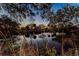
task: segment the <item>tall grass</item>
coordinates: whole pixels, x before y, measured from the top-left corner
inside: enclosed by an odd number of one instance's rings
[[[13,39],[11,35],[10,31],[7,31],[6,35],[4,34],[0,31],[0,36],[2,36],[4,41],[2,42],[1,43],[0,48],[1,46],[0,51],[0,55],[5,55],[18,56],[39,56],[43,55],[48,56],[55,56],[57,53],[56,49],[53,47],[54,48],[49,48],[48,45],[47,40],[44,44],[43,50],[41,47],[42,51],[38,50],[40,49],[31,44],[29,44],[24,41],[22,43],[20,46],[17,45],[13,47],[14,44]],[[75,50],[74,49],[70,49],[65,53],[64,54],[64,50],[62,54],[65,55],[75,55]],[[9,38],[6,37],[8,34]],[[64,40],[62,36],[62,41]],[[61,43],[63,44],[64,42]],[[19,34],[20,34],[20,33],[19,32]],[[63,46],[62,47],[63,49]],[[6,48],[7,48],[7,49],[6,50]],[[5,53],[5,51],[6,51],[6,52]]]

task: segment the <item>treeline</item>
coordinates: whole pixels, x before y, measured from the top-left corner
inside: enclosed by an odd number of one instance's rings
[[[72,32],[76,34],[77,33],[78,35],[79,28],[78,30],[77,26],[73,26],[73,27],[70,25],[66,25],[62,23],[59,23],[55,24],[51,23],[47,24],[47,26],[43,24],[38,25],[38,26],[35,24],[28,24],[28,25],[24,27],[20,27],[21,24],[17,23],[16,21],[12,21],[11,19],[7,17],[2,17],[4,18],[0,18],[0,38],[1,38],[5,36],[5,37],[9,37],[13,35],[24,35],[29,36],[31,33],[31,35],[35,34],[39,34],[45,32],[52,32],[50,33],[54,32],[53,33],[59,32],[63,32],[62,31],[66,33],[68,34],[66,35],[71,35],[71,31]]]

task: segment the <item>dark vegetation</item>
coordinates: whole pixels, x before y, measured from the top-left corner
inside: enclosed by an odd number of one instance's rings
[[[0,4],[0,8],[1,7],[6,11],[9,13],[10,17],[5,15],[1,15],[0,20],[0,44],[1,48],[0,52],[3,53],[0,55],[47,55],[45,56],[50,55],[48,56],[55,55],[79,55],[79,29],[78,25],[79,26],[78,22],[79,14],[79,7],[77,6],[78,7],[68,5],[61,9],[59,9],[55,14],[52,10],[51,12],[50,10],[53,5],[54,4]],[[27,44],[23,44],[21,47],[17,46],[13,47],[11,46],[13,45],[15,41],[12,38],[13,35],[25,35],[27,37],[31,36],[29,35],[34,35],[43,33],[46,32],[55,33],[51,36],[56,36],[56,37],[55,41],[59,42],[61,45],[61,51],[59,52],[56,51],[54,47],[52,48],[47,47],[47,44],[44,45],[43,48],[40,48],[38,49],[31,45]],[[48,18],[46,19],[50,21],[48,25],[47,26],[43,25],[44,24],[38,26],[35,24],[28,24],[28,25],[24,27],[20,27],[21,24],[20,25],[19,21],[22,22],[23,19],[29,17],[31,18],[31,21],[35,19],[32,18],[36,15],[39,15],[43,18],[41,19]],[[75,24],[71,22],[73,18],[75,19],[76,23],[76,25],[73,25]],[[57,32],[62,34],[59,35],[56,35]],[[32,10],[34,9],[36,12],[36,13]],[[36,39],[36,36],[34,36],[34,39]],[[77,49],[77,53],[75,52]],[[50,37],[50,35],[47,36]],[[4,40],[1,40],[2,39]]]

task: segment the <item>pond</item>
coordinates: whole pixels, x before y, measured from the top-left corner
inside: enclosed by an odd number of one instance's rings
[[[53,33],[40,33],[42,34],[34,35],[30,35],[30,37],[26,37],[25,35],[19,35],[15,37],[16,43],[17,44],[20,46],[25,43],[31,44],[38,48],[42,48],[44,46],[42,45],[48,44],[46,45],[50,48],[54,48],[53,47],[58,51],[60,51],[61,44],[59,42],[55,41],[56,37]]]

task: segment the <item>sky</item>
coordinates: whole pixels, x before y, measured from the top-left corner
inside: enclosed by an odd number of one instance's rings
[[[54,3],[54,6],[53,4],[52,8],[55,13],[58,9],[62,9],[65,5],[66,7],[67,3]],[[69,3],[69,5],[74,6],[79,6],[79,3]]]
[[[55,13],[58,9],[62,9],[66,4],[64,3],[55,3],[52,7],[52,8]]]
[[[54,3],[51,10],[53,10],[55,12],[59,9],[61,9],[68,4],[64,3]],[[34,23],[38,25],[41,24],[47,25],[49,22],[50,21],[43,21],[41,17],[37,15],[36,17],[35,15],[35,19]],[[22,22],[22,26],[24,26],[31,23],[31,21],[27,21],[30,19],[26,20],[26,19]],[[79,3],[72,3],[69,5],[75,6],[79,6]]]
[[[47,25],[49,22],[50,21],[46,21],[42,20],[42,19],[38,14],[37,16],[36,14],[34,23],[38,25],[41,24]],[[59,5],[59,3],[55,3],[52,7],[51,11],[52,9],[55,13],[58,9],[61,9],[65,4],[64,3],[60,3]],[[20,26],[24,26],[31,23],[31,20],[30,22],[28,17],[26,21],[26,19],[21,23],[22,25]]]
[[[37,15],[34,17],[35,21],[28,21],[32,19],[30,18],[24,19],[21,23],[22,25],[20,26],[26,26],[27,24],[34,23],[38,25],[41,24],[45,24],[46,25],[50,22],[48,21],[41,20],[43,19],[38,15]],[[51,9],[52,10],[55,12],[59,9],[61,9],[68,4],[64,3],[54,3]],[[69,3],[69,5],[78,6],[79,6],[79,3]],[[4,10],[0,12],[0,14],[7,14],[7,12],[4,12]]]

